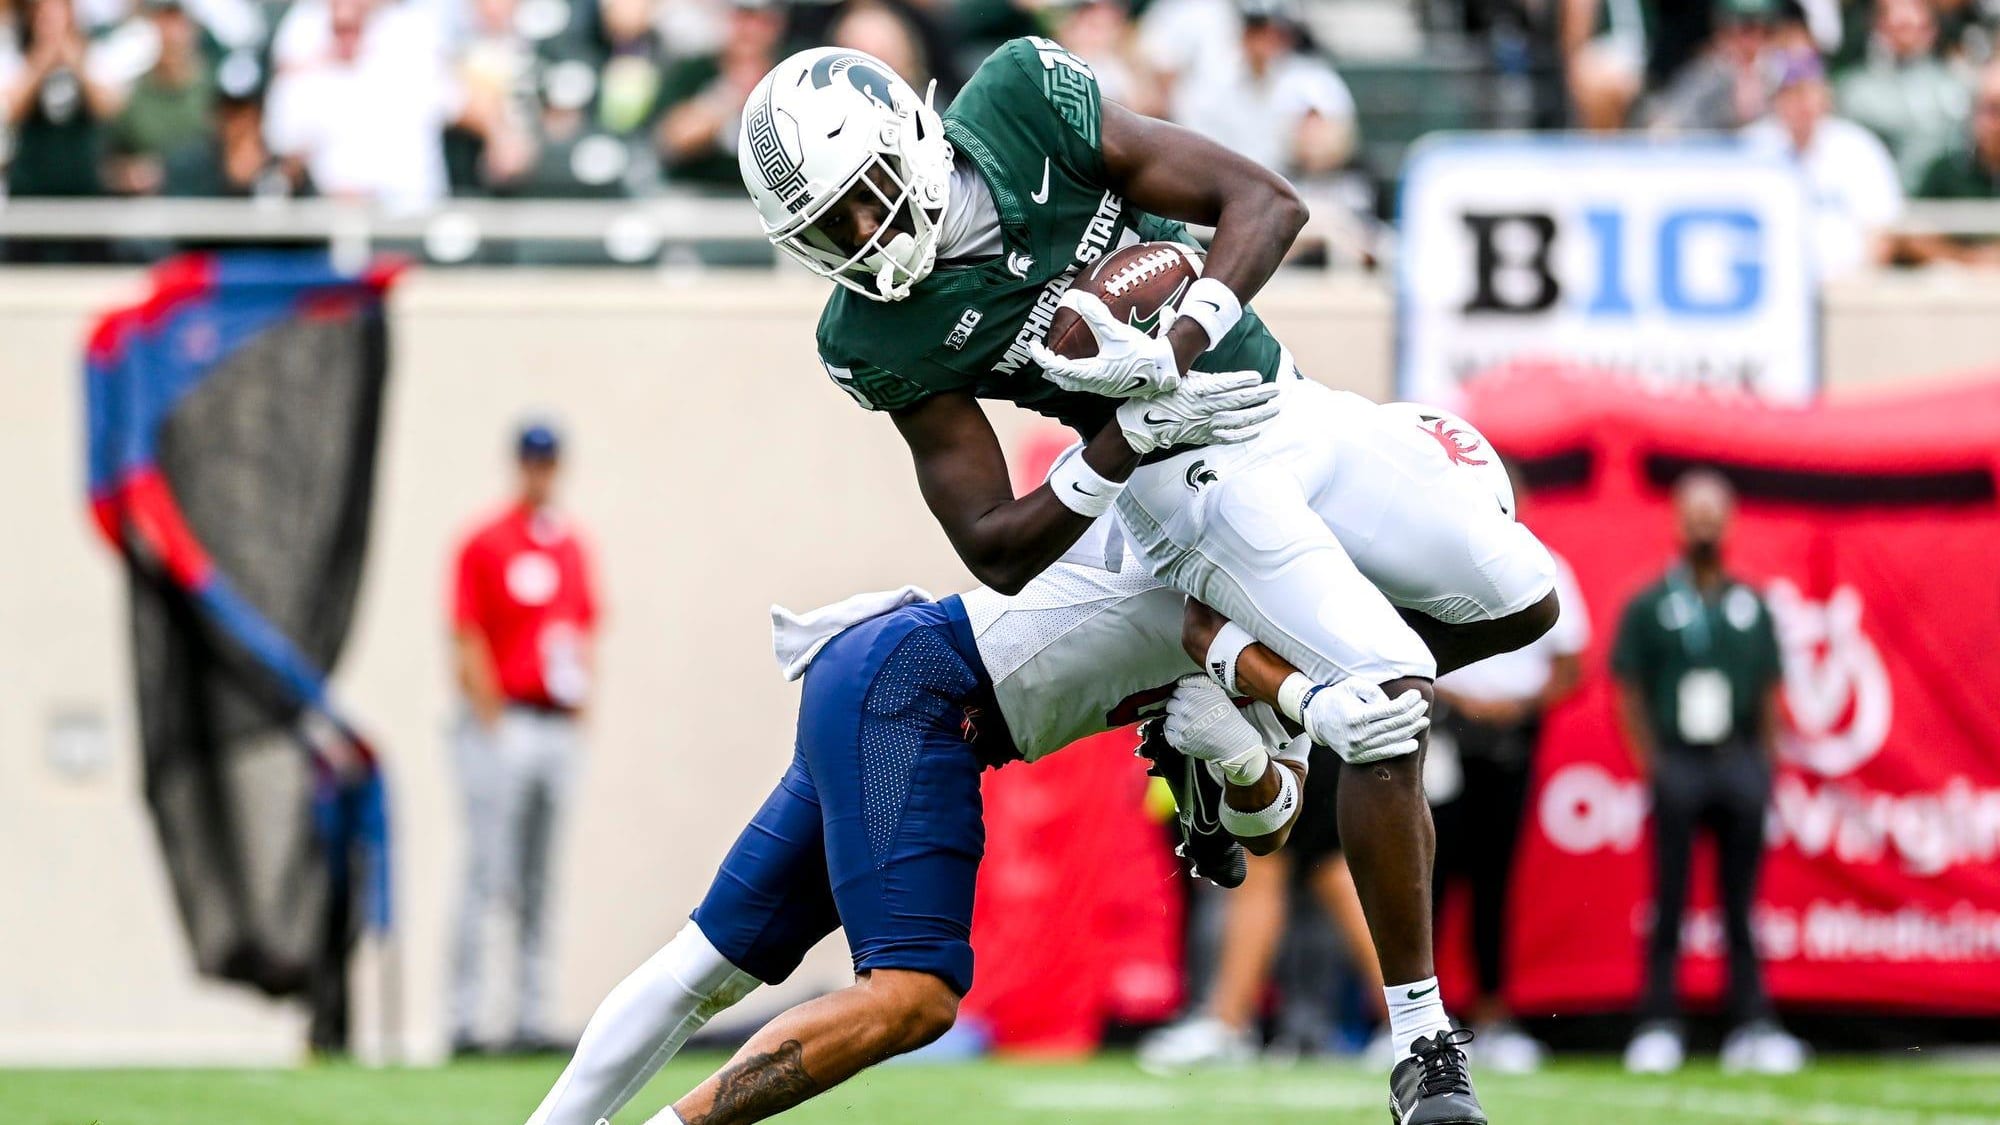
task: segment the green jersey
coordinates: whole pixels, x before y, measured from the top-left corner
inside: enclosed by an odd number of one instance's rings
[[[1003,251],[989,259],[967,264],[940,264],[901,301],[879,302],[843,288],[833,291],[818,325],[819,354],[833,379],[866,409],[897,412],[939,393],[962,392],[1011,402],[1059,420],[1088,438],[1111,419],[1119,400],[1068,392],[1045,380],[1029,353],[1029,342],[1043,338],[1060,298],[1080,271],[1123,244],[1129,232],[1140,241],[1192,241],[1181,224],[1137,212],[1109,186],[1100,144],[1101,105],[1098,84],[1088,65],[1049,39],[1030,37],[1009,41],[986,60],[944,114],[945,132],[961,160],[972,162],[989,189],[1000,221]],[[1275,379],[1281,347],[1248,307],[1237,327],[1193,364],[1204,371],[1258,370]]]

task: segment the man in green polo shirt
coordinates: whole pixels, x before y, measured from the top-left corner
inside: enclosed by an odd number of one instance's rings
[[[1641,1026],[1627,1050],[1627,1069],[1659,1074],[1679,1069],[1685,1054],[1678,1016],[1677,978],[1682,922],[1695,833],[1703,828],[1713,833],[1717,847],[1730,972],[1729,1009],[1736,1028],[1724,1045],[1724,1068],[1788,1073],[1803,1065],[1803,1048],[1774,1021],[1755,950],[1751,914],[1764,848],[1763,823],[1771,785],[1782,666],[1770,612],[1754,588],[1725,572],[1722,553],[1734,513],[1734,494],[1725,479],[1712,471],[1695,471],[1678,481],[1673,498],[1683,556],[1661,579],[1639,592],[1623,611],[1612,654],[1619,719],[1640,771],[1651,782],[1655,847],[1656,905]]]

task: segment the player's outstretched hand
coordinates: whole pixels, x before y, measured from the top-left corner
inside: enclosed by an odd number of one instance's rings
[[[1255,371],[1223,372],[1194,372],[1183,378],[1176,391],[1150,398],[1129,400],[1118,407],[1116,415],[1123,434],[1134,452],[1142,454],[1178,445],[1232,444],[1253,439],[1278,413],[1278,384],[1264,382],[1261,374]]]
[[[1165,734],[1169,743],[1188,757],[1208,763],[1220,781],[1239,786],[1250,786],[1262,778],[1268,766],[1269,754],[1261,734],[1244,718],[1228,694],[1204,673],[1182,676],[1168,702],[1165,720]]]
[[[1428,704],[1414,688],[1391,700],[1378,685],[1355,676],[1314,690],[1302,703],[1301,718],[1315,741],[1336,751],[1346,763],[1359,765],[1417,752],[1418,738],[1429,727]]]
[[[1065,292],[1057,307],[1077,311],[1098,343],[1097,355],[1075,360],[1056,353],[1040,339],[1030,340],[1030,354],[1049,381],[1068,391],[1118,398],[1157,395],[1174,390],[1183,380],[1177,360],[1164,332],[1154,336],[1117,319],[1099,296],[1072,288]]]

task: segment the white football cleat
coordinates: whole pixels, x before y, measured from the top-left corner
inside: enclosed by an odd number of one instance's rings
[[[1788,1033],[1773,1019],[1760,1019],[1745,1023],[1733,1031],[1724,1042],[1721,1054],[1721,1067],[1725,1073],[1739,1074],[1788,1075],[1800,1072],[1807,1064],[1810,1052],[1804,1043]]]
[[[1546,1048],[1510,1021],[1498,1021],[1475,1029],[1476,1036],[1470,1053],[1482,1068],[1499,1074],[1516,1075],[1536,1073],[1542,1066],[1547,1054]]]
[[[1256,1061],[1258,1054],[1257,1046],[1248,1032],[1238,1031],[1211,1017],[1199,1016],[1184,1020],[1153,1033],[1140,1043],[1137,1055],[1139,1066],[1149,1072],[1162,1074],[1200,1068],[1221,1068],[1246,1066]]]
[[[1676,1073],[1685,1063],[1685,1047],[1680,1030],[1670,1022],[1652,1021],[1641,1026],[1628,1045],[1624,1057],[1624,1068],[1629,1073],[1637,1075],[1662,1075]]]

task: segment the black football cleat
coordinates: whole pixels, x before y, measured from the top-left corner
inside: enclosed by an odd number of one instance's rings
[[[1188,758],[1169,743],[1164,734],[1164,723],[1157,718],[1141,724],[1138,755],[1149,762],[1149,773],[1166,781],[1178,808],[1177,823],[1181,839],[1175,853],[1189,862],[1194,874],[1228,890],[1240,886],[1248,875],[1245,849],[1221,827],[1218,816],[1224,797],[1223,788],[1198,761]]]
[[[1473,1089],[1463,1045],[1472,1040],[1472,1031],[1459,1029],[1415,1040],[1413,1054],[1396,1065],[1391,1076],[1391,1110],[1393,1125],[1489,1125]]]

